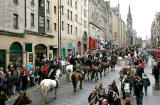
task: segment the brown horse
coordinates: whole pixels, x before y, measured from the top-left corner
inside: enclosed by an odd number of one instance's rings
[[[109,74],[109,69],[110,65],[109,62],[102,62],[100,63],[102,67],[102,70],[104,71],[104,75],[105,77],[105,72],[107,69]]]
[[[79,80],[80,82],[80,86],[79,84],[80,89],[82,89],[82,85],[83,79],[84,78],[83,74],[82,74],[78,72],[73,72],[71,75],[71,79],[73,84],[74,92],[75,94],[76,91],[76,87]]]
[[[102,79],[102,75],[101,72],[102,73],[98,66],[93,66],[92,69],[92,74],[91,78],[92,80],[95,76],[95,82],[97,82],[98,78],[98,73],[100,73],[100,76]]]
[[[82,69],[82,70],[84,73],[84,80],[85,78],[86,72],[87,74],[88,79],[89,81],[89,77],[90,71],[91,71],[89,66],[84,66]]]
[[[32,101],[26,94],[26,92],[19,92],[20,95],[19,96],[13,105],[22,105],[31,104],[32,102]]]

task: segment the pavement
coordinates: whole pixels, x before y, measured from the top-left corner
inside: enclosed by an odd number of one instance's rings
[[[118,79],[119,77],[119,72],[121,68],[122,67],[117,65],[116,68],[116,70],[109,73],[105,76],[101,77],[103,78],[98,80],[100,81],[96,82],[91,80],[88,81],[86,78],[86,82],[85,80],[82,85],[83,89],[81,90],[77,84],[77,92],[74,96],[73,91],[73,87],[71,82],[68,82],[66,78],[65,79],[65,75],[61,78],[59,87],[57,93],[57,99],[55,100],[53,96],[54,92],[49,92],[47,95],[47,99],[49,103],[46,105],[89,105],[88,101],[88,97],[89,95],[97,84],[100,82],[102,82],[105,89],[106,88],[107,89],[108,84],[110,84],[112,80],[115,80],[117,83],[118,88],[120,89],[120,83]],[[143,101],[143,105],[160,105],[160,90],[154,90],[154,79],[152,75],[151,74],[152,69],[151,68],[151,61],[150,59],[148,63],[146,66],[145,71],[150,79],[151,83],[151,85],[148,89],[148,96],[144,96]],[[30,89],[29,89],[27,93],[28,93],[29,97],[31,97],[32,101],[32,104],[30,105],[40,105],[41,99],[41,94],[39,87],[34,87]],[[19,97],[16,95],[10,99],[6,103],[6,105],[12,105],[17,97]],[[135,102],[135,100],[133,96],[131,96],[132,101],[132,105],[136,105]],[[122,99],[122,104],[123,105],[124,105],[123,102],[124,103]],[[119,91],[120,93],[120,90]]]

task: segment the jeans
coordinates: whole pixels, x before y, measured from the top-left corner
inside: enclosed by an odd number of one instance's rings
[[[146,96],[147,94],[147,87],[144,87],[144,92]]]

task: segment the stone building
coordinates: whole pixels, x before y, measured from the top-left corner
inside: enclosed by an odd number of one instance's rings
[[[0,42],[1,40],[0,49],[0,67],[4,68],[5,69],[9,62],[13,62],[13,65],[16,61],[17,62],[22,65],[26,65],[30,62],[34,62],[32,63],[35,64],[35,60],[47,58],[50,59],[54,56],[57,56],[58,40],[58,29],[58,20],[57,22],[58,16],[57,8],[58,6],[58,1],[52,0],[3,0],[0,4]]]
[[[64,57],[77,53],[81,54],[83,51],[87,50],[88,46],[88,0],[61,0],[60,5],[61,10],[60,13],[60,17],[59,21],[60,25],[60,36],[61,40],[60,44],[61,50],[61,55]]]
[[[89,0],[89,31],[88,29],[89,37],[89,50],[100,49],[101,49],[101,41],[104,40],[104,36],[102,26],[106,24],[101,22],[104,22],[104,16],[101,5],[101,2],[104,2],[101,0]]]

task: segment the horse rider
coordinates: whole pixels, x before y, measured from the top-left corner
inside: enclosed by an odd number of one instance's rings
[[[81,73],[83,75],[85,74],[81,71],[81,69],[82,71],[81,66],[80,60],[77,60],[76,67],[76,72]]]

